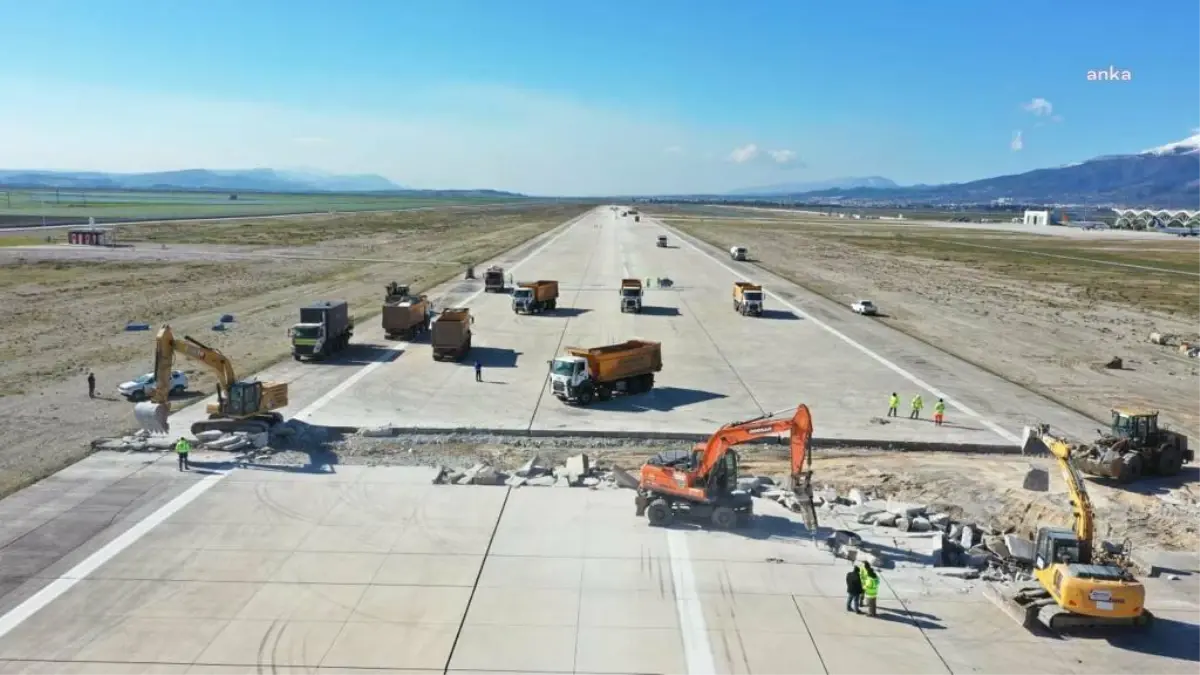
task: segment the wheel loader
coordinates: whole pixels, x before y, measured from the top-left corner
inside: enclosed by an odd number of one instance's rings
[[[198,361],[213,370],[218,379],[217,402],[207,405],[208,419],[195,422],[190,429],[192,436],[209,430],[255,433],[265,432],[283,420],[282,415],[276,411],[288,406],[288,383],[282,382],[238,381],[229,359],[219,351],[186,336],[180,341],[175,338],[169,325],[163,325],[157,335],[154,369],[156,383],[169,383],[176,353]],[[142,429],[152,433],[164,434],[170,431],[169,422],[169,386],[156,386],[146,401],[135,405],[135,417]]]
[[[992,585],[985,588],[985,596],[1026,629],[1038,623],[1055,632],[1077,628],[1106,627],[1140,628],[1149,624],[1154,617],[1145,607],[1145,588],[1125,566],[1097,559],[1093,551],[1094,515],[1084,482],[1073,463],[1071,446],[1059,438],[1041,434],[1041,428],[1026,428],[1025,447],[1048,453],[1054,457],[1063,475],[1074,516],[1074,528],[1039,527],[1034,546],[1033,576],[1036,585],[1013,589]],[[1026,474],[1023,488],[1045,493],[1049,488],[1049,476],[1045,469],[1033,469]]]
[[[1145,475],[1172,476],[1178,474],[1184,464],[1194,461],[1194,450],[1188,448],[1188,438],[1182,434],[1159,426],[1159,411],[1133,408],[1117,408],[1112,410],[1111,428],[1090,444],[1075,444],[1059,439],[1069,446],[1073,463],[1086,474],[1111,478],[1122,484],[1133,482]],[[1040,425],[1036,434],[1043,437],[1049,434],[1048,425]]]

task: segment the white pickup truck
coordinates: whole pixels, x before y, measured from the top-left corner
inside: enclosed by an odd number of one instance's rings
[[[861,315],[876,315],[878,311],[877,308],[871,300],[861,299],[854,302],[851,306],[853,311]]]

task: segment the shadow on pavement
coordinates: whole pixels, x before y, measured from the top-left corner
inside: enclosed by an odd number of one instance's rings
[[[680,312],[677,307],[653,306],[643,305],[640,315],[647,316],[666,316],[671,317],[676,316],[680,316]]]
[[[789,310],[784,310],[764,309],[760,318],[778,320],[799,320],[802,319],[793,312]]]
[[[490,368],[516,368],[518,358],[522,353],[509,348],[505,348],[482,346],[472,346],[469,352],[458,364],[464,366],[473,368],[476,361],[480,363],[484,370],[485,380],[487,375],[486,370]]]
[[[376,362],[386,362],[391,361],[398,357],[405,350],[397,350],[390,347],[370,344],[351,344],[343,351],[324,360],[316,359],[310,362],[318,364],[346,366],[361,366]]]
[[[1195,663],[1200,662],[1200,631],[1196,624],[1159,616],[1155,616],[1150,625],[1142,629],[1135,629],[1112,627],[1074,630],[1057,637],[1068,636],[1075,640],[1103,640],[1115,648],[1142,654],[1171,658]]]
[[[574,308],[560,307],[553,310],[549,310],[540,314],[535,316],[572,318],[577,317],[592,310],[585,308]]]
[[[681,407],[716,399],[727,398],[724,394],[700,390],[671,387],[657,387],[647,393],[615,397],[608,401],[593,403],[591,407],[604,410],[623,412],[667,411]]]

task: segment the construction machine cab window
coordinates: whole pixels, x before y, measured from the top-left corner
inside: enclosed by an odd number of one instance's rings
[[[621,289],[621,293],[623,297],[639,297],[641,288],[631,287],[625,287]]]
[[[571,377],[577,373],[581,373],[585,364],[580,361],[574,361],[559,359],[555,359],[552,365],[552,374],[567,377]]]
[[[744,299],[748,302],[761,302],[763,298],[762,291],[744,291],[743,294]]]
[[[524,299],[531,298],[533,294],[533,288],[522,287],[515,289],[512,293],[512,297],[518,299]]]
[[[1157,415],[1150,413],[1132,413],[1112,410],[1112,435],[1143,441],[1153,434],[1157,432]]]

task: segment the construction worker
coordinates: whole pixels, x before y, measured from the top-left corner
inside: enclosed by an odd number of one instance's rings
[[[879,576],[867,561],[863,561],[860,570],[860,575],[862,582],[863,594],[865,598],[869,616],[875,617],[877,613],[877,599],[879,583]]]
[[[923,407],[923,399],[919,393],[914,396],[912,400],[911,405],[910,419],[920,419],[920,412]]]
[[[95,398],[96,379],[93,372],[89,372],[87,378],[87,382],[88,388],[89,398]]]
[[[479,360],[475,360],[474,364],[475,380],[478,382],[482,382],[482,365]]]
[[[852,566],[850,571],[846,574],[847,594],[846,611],[852,611],[857,614],[861,614],[861,604],[863,589],[861,571],[857,566]]]
[[[891,417],[898,416],[898,409],[899,397],[897,393],[893,392],[889,398],[889,407],[887,417]]]
[[[944,399],[939,398],[934,407],[934,417],[935,425],[940,426],[943,424],[945,407]]]
[[[189,442],[185,438],[180,437],[175,445],[175,450],[178,457],[178,467],[180,471],[186,471],[190,469],[189,460],[188,458],[191,447]]]

